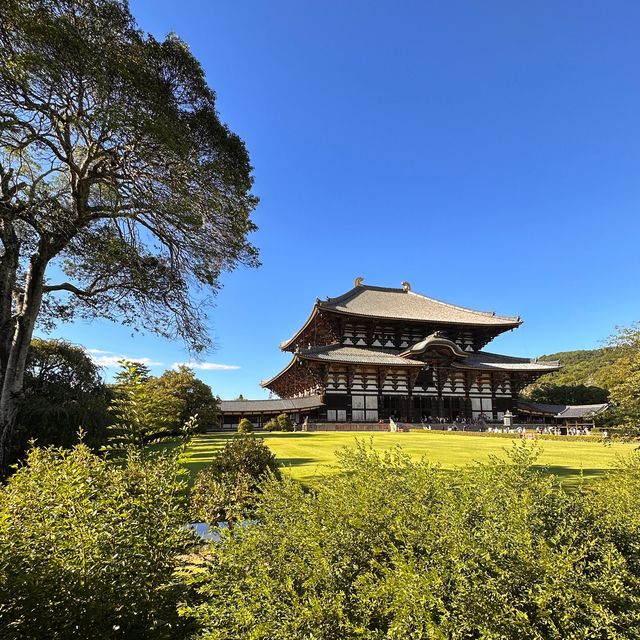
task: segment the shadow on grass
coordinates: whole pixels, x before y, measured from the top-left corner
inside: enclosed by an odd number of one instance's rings
[[[314,434],[309,432],[277,432],[259,431],[252,434],[258,437],[267,438],[271,439],[274,438],[285,438],[289,439],[294,438],[304,438]]]
[[[304,438],[316,435],[311,432],[281,432],[259,431],[254,431],[248,434],[240,434],[234,431],[211,431],[196,436],[193,443],[197,443],[199,438],[205,441],[200,444],[210,446],[212,442],[225,442],[228,440],[245,436],[266,439],[277,439],[284,438],[289,439]]]
[[[192,450],[188,452],[188,459],[194,460],[196,459],[200,460],[205,459],[212,459],[222,453],[222,448],[218,448],[214,449],[210,448],[197,451]]]
[[[285,467],[283,468],[298,466],[312,463],[317,461],[314,458],[296,457],[285,458],[277,457],[277,461],[280,467]]]
[[[579,480],[581,474],[581,470],[573,467],[558,465],[535,465],[534,468],[539,471],[549,475],[553,475],[564,478],[570,477]],[[610,469],[596,468],[583,468],[582,471],[582,475],[585,479],[603,476],[610,472]]]
[[[183,464],[188,467],[201,467],[213,461],[216,456],[216,452],[201,453],[190,453],[188,459],[183,460]],[[305,457],[276,457],[279,466],[288,467],[304,465],[317,462],[315,458]]]

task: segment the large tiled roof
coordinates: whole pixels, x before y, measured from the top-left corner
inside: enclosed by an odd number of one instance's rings
[[[548,372],[555,371],[561,367],[560,363],[556,361],[538,361],[534,359],[522,358],[508,356],[479,351],[470,353],[464,361],[460,363],[454,363],[455,367],[464,368],[494,370],[502,370],[532,372]]]
[[[331,345],[327,346],[320,346],[309,349],[299,351],[297,355],[303,359],[310,360],[356,364],[388,366],[423,366],[422,362],[402,357],[393,352],[382,350],[371,349],[338,345]]]
[[[269,413],[308,410],[322,406],[324,403],[319,395],[305,397],[280,399],[254,400],[242,400],[220,401],[220,411],[223,413],[258,413],[262,412]]]
[[[361,316],[430,322],[492,326],[517,326],[522,323],[519,317],[498,316],[493,312],[478,311],[443,302],[408,290],[364,285],[358,285],[339,297],[328,299],[317,304],[320,309]]]

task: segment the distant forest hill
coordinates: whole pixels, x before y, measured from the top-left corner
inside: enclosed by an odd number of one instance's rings
[[[537,402],[553,404],[591,404],[607,402],[610,388],[618,382],[611,366],[623,355],[623,350],[618,347],[606,347],[598,349],[560,352],[542,356],[539,361],[559,360],[563,366],[559,371],[542,376],[534,383],[525,388],[520,394],[522,399]]]

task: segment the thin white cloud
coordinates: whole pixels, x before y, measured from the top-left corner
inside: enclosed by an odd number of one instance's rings
[[[171,368],[176,369],[181,366],[185,366],[196,370],[217,371],[215,370],[221,371],[236,370],[240,369],[240,366],[210,362],[196,362],[192,361],[190,362],[174,362]]]
[[[161,361],[156,361],[148,357],[137,357],[126,355],[118,354],[108,351],[97,349],[89,349],[88,351],[93,362],[100,367],[111,368],[116,368],[120,366],[120,362],[123,360],[140,363],[150,367],[163,365]]]

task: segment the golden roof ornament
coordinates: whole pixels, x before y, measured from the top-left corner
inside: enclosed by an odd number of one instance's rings
[[[411,286],[409,282],[405,281],[401,282],[404,293],[412,291],[411,290]]]
[[[361,286],[364,279],[363,277],[356,277],[354,282],[354,286],[357,287]]]

